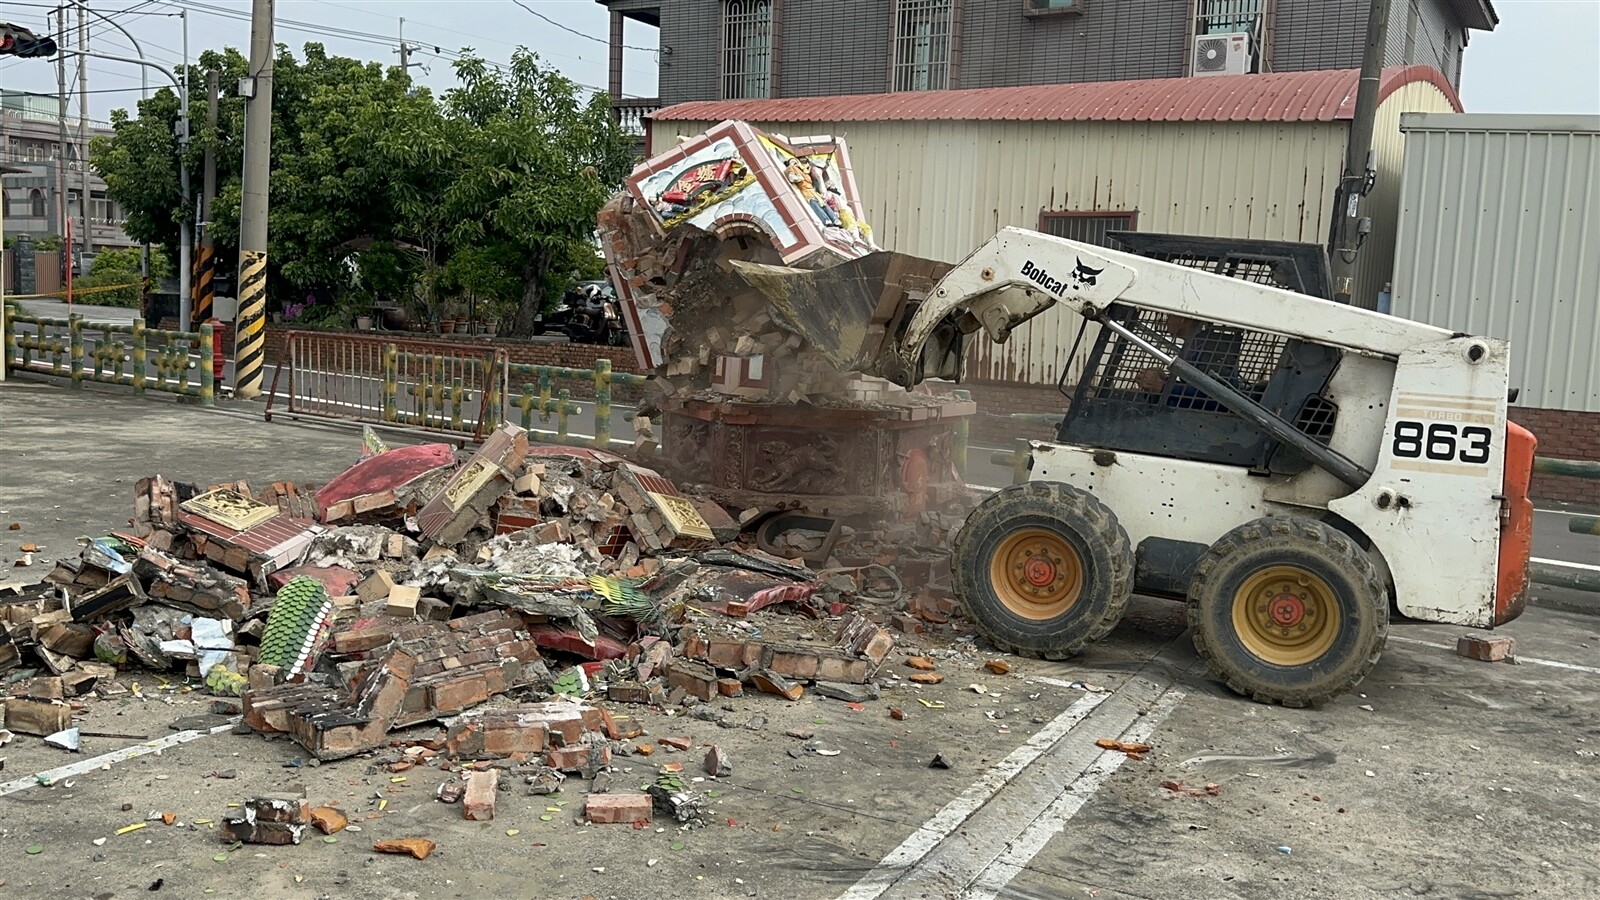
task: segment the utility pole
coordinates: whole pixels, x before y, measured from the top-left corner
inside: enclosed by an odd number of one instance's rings
[[[235,371],[235,397],[249,400],[261,395],[264,343],[271,135],[274,0],[253,0],[251,41],[248,75],[239,86],[247,98],[238,274],[239,310],[236,325]]]
[[[405,42],[403,34],[405,18],[400,16],[398,31],[400,41],[399,48],[400,67],[403,73],[408,74],[409,68],[409,47]]]
[[[66,83],[66,52],[57,55],[58,104],[59,142],[55,159],[57,205],[58,213],[56,225],[64,233],[66,222],[70,213],[67,190],[66,169],[68,145]],[[67,45],[66,38],[66,15],[64,5],[56,8],[57,46],[64,49]],[[68,245],[64,259],[69,266],[72,248]]]
[[[204,154],[202,192],[200,211],[200,247],[195,266],[195,321],[202,323],[213,317],[215,292],[214,281],[215,268],[212,211],[216,187],[215,139],[218,125],[219,72],[214,69],[207,71],[207,141]]]
[[[79,130],[80,204],[82,223],[83,258],[86,263],[93,250],[92,237],[90,167],[88,163],[88,100],[86,55],[87,51],[87,31],[83,3],[77,5],[78,47],[80,54],[78,64],[79,100]]]
[[[1353,117],[1351,122],[1343,173],[1337,193],[1330,239],[1331,262],[1334,276],[1335,299],[1348,303],[1358,299],[1361,306],[1375,309],[1377,297],[1354,298],[1356,264],[1359,248],[1370,229],[1370,218],[1360,216],[1361,199],[1372,190],[1376,167],[1371,157],[1390,5],[1390,0],[1371,0],[1368,14],[1365,50]]]
[[[193,219],[194,211],[187,154],[190,138],[188,45],[187,38],[187,11],[180,11],[182,26],[182,41],[183,65],[179,81],[180,117],[178,124],[180,194],[182,214],[179,219],[180,239],[178,268],[179,280],[179,330],[190,330],[195,328],[192,317],[192,289]]]

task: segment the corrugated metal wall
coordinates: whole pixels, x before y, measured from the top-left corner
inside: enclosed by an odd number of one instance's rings
[[[846,138],[867,217],[881,246],[903,253],[955,263],[1005,226],[1038,227],[1041,211],[1137,211],[1137,230],[1325,243],[1347,138],[1346,122],[972,122],[942,121],[755,123],[765,130],[793,135],[836,134]],[[1373,298],[1390,278],[1401,144],[1398,122],[1402,109],[1449,109],[1448,102],[1433,85],[1414,83],[1395,91],[1379,109],[1375,141],[1381,176],[1367,206],[1375,227],[1360,257],[1358,295]],[[1064,310],[1052,308],[1024,325],[1004,345],[980,344],[969,362],[969,378],[1044,384],[1076,380],[1080,359],[1069,359],[1081,320]],[[713,123],[664,121],[653,124],[655,153],[674,145],[679,137],[697,134]]]
[[[1600,412],[1600,117],[1498,116],[1459,114],[1406,117],[1406,150],[1395,271],[1394,313],[1452,329],[1512,340],[1512,384],[1520,389],[1519,406]]]

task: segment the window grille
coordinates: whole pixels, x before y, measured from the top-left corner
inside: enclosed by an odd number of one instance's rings
[[[724,99],[743,99],[770,97],[772,41],[772,0],[726,0],[723,12],[723,42],[722,95]]]
[[[1238,33],[1248,33],[1259,38],[1259,27],[1266,0],[1197,0],[1196,35]]]
[[[1040,232],[1081,242],[1110,247],[1114,244],[1107,236],[1109,232],[1135,230],[1138,212],[1043,212],[1041,216]]]
[[[30,207],[30,216],[37,218],[42,218],[47,215],[46,200],[43,191],[34,188],[30,193],[29,197]]]
[[[892,91],[942,90],[949,88],[953,0],[896,0],[894,41]]]
[[[1163,336],[1180,345],[1179,357],[1203,372],[1230,385],[1255,401],[1260,401],[1282,355],[1286,339],[1278,335],[1203,322],[1149,310],[1125,309],[1119,318],[1138,334]],[[1198,388],[1184,383],[1180,377],[1166,372],[1162,363],[1138,346],[1112,334],[1112,346],[1098,357],[1094,370],[1086,373],[1095,398],[1140,403],[1165,403],[1173,408],[1218,412],[1225,408]],[[1165,342],[1152,342],[1166,349]]]

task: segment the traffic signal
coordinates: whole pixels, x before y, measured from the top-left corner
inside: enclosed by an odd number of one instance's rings
[[[20,57],[47,57],[56,55],[58,48],[56,42],[48,36],[40,37],[29,30],[9,23],[0,23],[0,55],[8,55]]]

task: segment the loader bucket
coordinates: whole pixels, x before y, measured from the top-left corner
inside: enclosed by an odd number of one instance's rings
[[[841,372],[856,371],[900,382],[905,381],[897,340],[917,305],[952,266],[948,264],[890,252],[879,252],[824,268],[807,270],[735,260],[730,265],[740,278],[764,297],[775,321],[786,330],[798,335]]]

